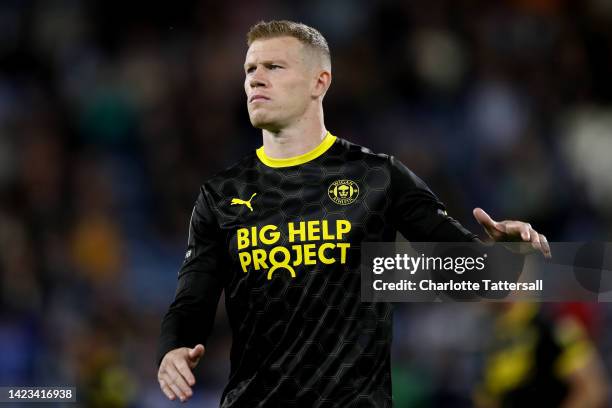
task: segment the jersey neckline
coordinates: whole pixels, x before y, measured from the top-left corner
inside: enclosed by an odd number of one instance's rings
[[[295,166],[303,164],[313,160],[325,153],[334,143],[338,137],[332,135],[329,130],[320,144],[312,150],[301,155],[287,158],[274,158],[267,156],[264,150],[264,146],[262,146],[256,150],[257,156],[263,164],[273,168],[278,168]]]

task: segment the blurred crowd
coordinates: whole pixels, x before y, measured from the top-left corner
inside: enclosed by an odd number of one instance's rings
[[[333,84],[324,102],[327,128],[334,134],[377,151],[394,154],[418,174],[447,205],[450,213],[475,233],[481,233],[470,211],[479,205],[496,218],[526,219],[552,241],[607,241],[612,237],[612,38],[612,2],[604,0],[550,0],[308,1],[144,2],[53,0],[9,0],[0,2],[0,385],[75,385],[81,407],[169,407],[156,383],[155,351],[161,318],[174,294],[178,269],[186,243],[189,216],[201,182],[261,144],[260,132],[249,125],[242,83],[246,30],[259,19],[294,19],[317,27],[331,43]],[[394,341],[394,384],[398,407],[469,407],[480,372],[492,315],[483,305],[398,305]],[[228,374],[231,338],[222,307],[202,365],[192,406],[216,406]],[[607,368],[612,366],[612,307],[602,304],[578,309]]]

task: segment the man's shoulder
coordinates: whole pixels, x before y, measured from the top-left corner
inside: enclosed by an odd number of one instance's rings
[[[251,151],[240,159],[207,177],[202,184],[205,186],[218,186],[229,180],[241,179],[250,172],[255,171],[256,163],[256,155],[255,151]]]
[[[385,153],[377,153],[367,147],[354,143],[339,137],[337,138],[338,152],[348,161],[356,161],[360,160],[369,164],[380,165],[385,165],[389,160],[390,156]]]

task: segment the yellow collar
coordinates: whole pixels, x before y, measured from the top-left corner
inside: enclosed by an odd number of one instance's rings
[[[337,137],[328,132],[320,144],[312,150],[308,152],[298,156],[287,158],[272,158],[266,155],[263,145],[257,149],[256,153],[259,159],[266,165],[273,168],[289,167],[303,164],[315,159],[325,153],[334,143]]]

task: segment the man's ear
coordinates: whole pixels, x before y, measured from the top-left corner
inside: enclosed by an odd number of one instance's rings
[[[316,75],[312,96],[316,98],[321,97],[325,95],[331,84],[332,76],[330,71],[326,70],[319,70],[317,76]]]

